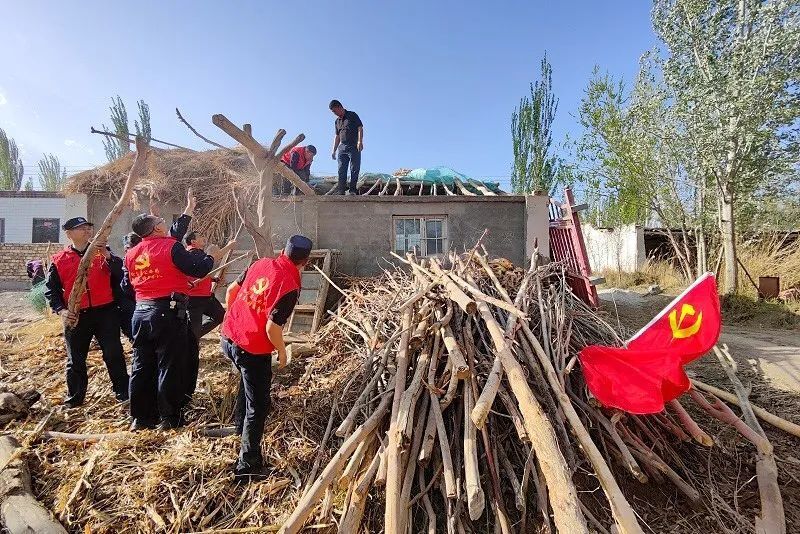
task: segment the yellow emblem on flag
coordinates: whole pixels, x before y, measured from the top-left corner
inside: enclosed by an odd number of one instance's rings
[[[256,280],[251,289],[251,292],[256,295],[260,295],[268,289],[269,285],[269,281],[266,277],[261,277]]]
[[[703,316],[702,311],[698,313],[695,322],[687,326],[683,326],[684,320],[687,316],[694,316],[696,311],[692,305],[688,304],[682,304],[680,316],[678,318],[678,309],[673,309],[669,316],[670,325],[673,335],[673,339],[685,339],[695,335],[699,330],[701,326]]]
[[[135,258],[135,270],[142,270],[150,267],[150,258],[148,252],[144,252]]]

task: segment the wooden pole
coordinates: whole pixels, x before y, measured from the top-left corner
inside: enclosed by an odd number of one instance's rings
[[[68,310],[76,316],[76,323],[82,297],[86,289],[89,268],[96,254],[99,253],[98,244],[105,244],[112,229],[113,225],[130,201],[136,181],[145,173],[146,161],[148,153],[148,141],[141,137],[136,137],[136,156],[121,195],[114,207],[106,217],[100,229],[88,246],[79,263],[75,281],[68,299]]]

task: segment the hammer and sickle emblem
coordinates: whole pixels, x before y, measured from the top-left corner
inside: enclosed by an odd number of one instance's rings
[[[256,280],[251,290],[254,295],[259,295],[266,291],[269,286],[269,282],[266,278],[262,277]]]
[[[693,306],[689,304],[682,304],[679,318],[677,308],[671,312],[669,316],[670,324],[673,334],[673,339],[686,339],[698,333],[702,323],[702,311],[699,312],[694,323],[687,326],[683,326],[684,319],[688,316],[694,316],[696,312]]]
[[[138,256],[135,261],[135,270],[142,270],[150,267],[150,258],[148,252],[144,252]]]

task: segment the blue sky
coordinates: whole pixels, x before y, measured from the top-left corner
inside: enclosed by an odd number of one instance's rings
[[[209,148],[175,119],[175,106],[205,135],[227,145],[233,142],[211,124],[211,114],[222,113],[236,123],[252,122],[256,137],[267,142],[278,128],[285,128],[291,137],[301,132],[321,151],[312,170],[317,174],[333,174],[336,166],[330,157],[334,118],[326,106],[332,97],[359,113],[366,127],[362,169],[387,173],[401,167],[448,166],[472,176],[508,181],[511,162],[510,115],[538,72],[541,55],[546,51],[554,69],[553,83],[560,101],[555,128],[556,138],[579,133],[576,110],[594,65],[631,81],[642,53],[656,44],[649,17],[648,1],[496,2],[341,0],[334,2],[201,2],[5,1],[0,28],[5,51],[0,69],[0,126],[22,146],[26,173],[35,179],[36,163],[44,151],[56,154],[72,171],[106,162],[100,136],[89,134],[89,127],[108,123],[110,98],[118,93],[126,103],[132,124],[138,98],[150,104],[154,137],[199,149]]]

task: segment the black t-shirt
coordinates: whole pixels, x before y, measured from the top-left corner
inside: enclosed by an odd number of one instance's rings
[[[364,126],[358,115],[354,112],[346,110],[343,117],[335,119],[335,131],[340,140],[340,144],[348,146],[356,146],[358,139],[358,128]]]
[[[280,326],[284,326],[290,317],[298,300],[299,294],[299,290],[293,290],[281,297],[273,308],[269,318],[274,323]],[[239,286],[243,285],[247,273],[247,269],[244,270],[236,281]]]

